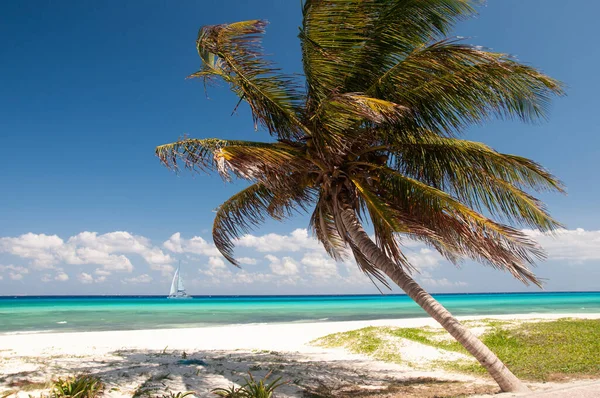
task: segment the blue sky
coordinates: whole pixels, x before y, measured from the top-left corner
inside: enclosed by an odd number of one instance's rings
[[[231,268],[214,253],[209,233],[215,208],[241,185],[226,185],[217,177],[176,175],[161,167],[153,153],[154,147],[186,133],[196,137],[217,137],[268,140],[265,133],[255,132],[246,106],[231,116],[236,99],[225,86],[209,88],[207,99],[201,82],[183,79],[200,65],[194,46],[198,28],[203,25],[259,18],[270,21],[263,45],[287,73],[301,73],[299,45],[296,37],[301,20],[300,1],[242,1],[76,1],[40,2],[0,2],[0,130],[3,153],[0,159],[0,294],[159,294],[167,290],[171,266],[181,260],[191,294],[376,293],[376,289],[349,264],[335,264],[323,256],[301,229],[307,226],[302,216],[282,224],[269,223],[249,237],[238,252],[249,259],[242,272]],[[595,39],[596,14],[600,11],[600,4],[587,1],[585,9],[559,0],[491,0],[479,9],[481,15],[458,25],[454,34],[469,37],[469,42],[512,54],[566,83],[568,96],[554,101],[548,120],[534,125],[495,121],[468,130],[467,137],[488,143],[496,149],[530,157],[542,163],[566,183],[569,195],[542,195],[554,215],[566,225],[567,230],[554,241],[540,236],[551,257],[539,266],[538,275],[548,278],[548,290],[591,290],[600,286],[600,216],[598,212],[598,129],[593,116],[597,112],[600,77],[596,70],[600,58]],[[418,278],[431,291],[510,291],[526,289],[506,275],[467,262],[459,271],[419,246],[407,249],[425,272]]]

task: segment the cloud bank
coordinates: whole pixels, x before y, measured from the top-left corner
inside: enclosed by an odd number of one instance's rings
[[[372,283],[357,267],[350,257],[346,261],[336,262],[327,255],[317,240],[310,235],[306,229],[297,229],[287,234],[245,235],[235,242],[239,261],[244,266],[241,270],[227,264],[214,245],[203,237],[195,236],[187,238],[177,231],[160,244],[147,238],[124,231],[116,231],[103,234],[85,231],[64,239],[56,235],[27,233],[19,236],[0,237],[0,283],[17,283],[33,279],[48,283],[53,282],[62,284],[77,283],[85,285],[104,284],[134,286],[165,284],[173,273],[178,259],[184,264],[188,286],[202,288],[254,284],[303,287],[307,290],[345,285],[366,288]],[[600,260],[600,231],[574,230],[557,230],[553,235],[534,230],[523,231],[538,242],[548,251],[548,261],[561,261],[573,265]],[[436,252],[415,242],[407,242],[404,248],[407,258],[420,272],[415,276],[427,289],[460,289],[469,283],[459,280],[451,280],[439,274],[446,261]]]

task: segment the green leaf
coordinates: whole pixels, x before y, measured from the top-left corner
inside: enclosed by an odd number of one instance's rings
[[[525,121],[531,121],[545,116],[551,96],[563,93],[561,83],[542,74],[534,68],[518,63],[505,54],[487,52],[478,47],[466,45],[450,40],[444,40],[436,43],[418,48],[384,72],[370,88],[366,90],[366,94],[397,103],[412,110],[414,117],[399,126],[404,129],[420,127],[449,134],[459,131],[467,125],[480,122],[493,116],[507,118],[517,117]]]
[[[250,105],[255,123],[255,127],[259,124],[266,128],[270,134],[284,140],[309,134],[310,130],[301,124],[300,117],[301,107],[304,101],[304,96],[298,88],[298,82],[292,77],[284,75],[265,58],[260,43],[260,36],[265,32],[266,22],[259,19],[228,24],[205,26],[200,30],[197,41],[197,49],[202,61],[201,70],[189,76],[204,78],[206,82],[212,78],[221,78],[227,82],[233,92]]]
[[[310,190],[300,185],[294,185],[295,190],[290,189],[288,192],[278,191],[277,195],[262,183],[256,183],[235,194],[221,205],[217,210],[214,220],[212,234],[215,245],[224,257],[233,264],[239,266],[233,256],[234,240],[249,232],[258,225],[264,222],[267,216],[279,220],[289,217],[296,211],[303,208],[313,200]]]

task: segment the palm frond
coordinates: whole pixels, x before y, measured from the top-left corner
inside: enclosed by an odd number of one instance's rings
[[[309,224],[315,236],[323,245],[326,251],[331,257],[337,261],[345,260],[347,247],[348,245],[360,270],[369,277],[376,287],[375,280],[380,281],[385,287],[389,288],[389,284],[382,273],[373,264],[357,247],[347,236],[348,235],[339,219],[336,215],[331,202],[321,194],[317,203]]]
[[[510,272],[517,278],[525,283],[532,282],[539,285],[538,278],[528,269],[527,264],[535,264],[535,260],[544,257],[544,253],[538,245],[523,233],[511,227],[497,223],[465,205],[447,193],[385,167],[380,167],[379,195],[388,206],[394,209],[410,231],[407,233],[415,238],[435,243],[438,250],[453,257],[469,257],[479,261]]]
[[[303,11],[303,20],[300,36],[302,47],[304,67],[309,93],[309,109],[336,92],[364,91],[386,66],[409,53],[417,46],[430,41],[434,38],[448,33],[450,27],[459,19],[470,14],[474,11],[469,0],[409,0],[401,1],[327,0],[305,0]]]
[[[396,124],[403,118],[411,117],[410,109],[392,102],[376,98],[373,98],[360,93],[345,93],[335,95],[322,101],[320,106],[312,117],[312,120],[319,120],[321,127],[322,125],[329,135],[335,135],[346,142],[353,133],[353,130],[357,129],[359,133],[363,133],[365,123],[369,123],[373,125],[381,125]]]
[[[189,76],[201,78],[209,81],[214,78],[221,78],[228,83],[233,92],[237,94],[241,101],[245,100],[250,106],[256,127],[259,124],[266,128],[270,134],[283,139],[310,135],[310,131],[300,122],[301,105],[304,101],[304,96],[298,88],[298,83],[294,78],[284,75],[265,58],[260,43],[260,37],[265,32],[266,22],[258,19],[233,23],[201,27],[197,41],[197,49],[202,61],[201,70]]]
[[[381,291],[375,282],[375,280],[379,281],[383,286],[390,290],[392,290],[385,276],[369,259],[354,243],[353,241],[349,240],[347,245],[349,245],[355,260],[360,270],[368,276],[378,290],[382,293]]]
[[[397,264],[409,271],[414,269],[402,252],[399,247],[397,239],[397,234],[410,232],[407,226],[403,224],[402,218],[398,212],[386,202],[381,200],[373,189],[355,177],[351,177],[352,182],[359,192],[360,205],[366,207],[374,230],[376,243],[379,248]],[[361,212],[359,206],[357,213],[361,218]]]
[[[185,168],[209,172],[218,171],[224,179],[228,180],[231,174],[237,177],[250,180],[259,180],[265,182],[276,182],[287,173],[293,172],[301,168],[309,166],[308,162],[304,161],[302,154],[296,147],[283,143],[266,143],[232,140],[208,139],[183,139],[174,143],[162,145],[156,148],[156,154],[164,165],[173,170],[178,170],[179,163],[183,163]]]
[[[564,186],[558,179],[540,165],[529,159],[513,155],[500,153],[482,143],[455,138],[441,137],[429,131],[422,130],[417,133],[389,134],[382,139],[386,142],[386,147],[395,157],[393,166],[400,171],[413,175],[420,175],[426,182],[436,186],[457,172],[468,172],[476,168],[478,174],[482,171],[507,181],[522,189],[532,189],[538,191],[556,191],[564,193]]]
[[[344,1],[336,0],[305,0],[303,8],[303,21],[299,36],[301,41],[305,76],[307,80],[308,96],[309,101],[308,106],[309,112],[317,106],[325,98],[329,97],[335,92],[342,92],[345,79],[353,74],[354,56],[356,49],[362,45],[372,26],[374,17],[373,12],[377,5],[372,1],[348,0]]]
[[[237,262],[233,256],[234,240],[238,238],[244,233],[248,233],[256,226],[264,222],[267,216],[277,220],[287,218],[299,209],[305,209],[306,204],[312,200],[311,192],[300,186],[296,186],[296,191],[287,193],[284,198],[284,192],[273,192],[264,184],[259,182],[250,186],[234,195],[221,205],[218,209],[215,216],[212,233],[215,246],[228,261],[237,266]]]
[[[354,72],[347,82],[347,87],[351,90],[365,91],[384,73],[415,50],[425,44],[448,36],[456,22],[463,20],[475,14],[474,4],[481,2],[477,0],[405,0],[401,1],[378,2],[377,16],[369,33],[359,51],[355,55]]]
[[[393,154],[392,167],[404,174],[454,195],[462,202],[479,210],[487,209],[494,216],[509,221],[524,224],[544,230],[551,230],[562,226],[547,213],[543,204],[523,190],[530,189],[541,191],[555,191],[564,192],[563,186],[552,174],[536,163],[528,159],[500,153],[481,143],[452,138],[439,137],[434,134],[425,133],[421,135],[397,137],[389,146]]]
[[[404,122],[403,129],[420,127],[447,134],[459,131],[467,125],[479,122],[493,116],[504,118],[517,117],[525,121],[531,121],[545,116],[552,95],[563,93],[561,83],[546,76],[533,68],[519,63],[504,54],[488,52],[476,47],[463,44],[450,40],[445,40],[419,48],[383,73],[365,93],[374,97],[384,99],[411,108],[415,117]]]
[[[309,226],[317,240],[322,243],[327,253],[337,261],[342,261],[344,258],[345,240],[340,233],[338,229],[333,212],[331,208],[331,204],[321,195],[320,195],[310,219]]]

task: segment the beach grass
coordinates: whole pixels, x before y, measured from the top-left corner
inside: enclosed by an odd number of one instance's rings
[[[73,376],[64,378],[60,378],[54,381],[52,387],[52,392],[51,396],[54,398],[94,398],[101,394],[104,389],[104,385],[98,377],[87,374]]]
[[[327,347],[342,347],[354,353],[368,355],[376,359],[388,362],[401,362],[401,357],[393,345],[389,344],[389,339],[386,339],[388,331],[393,328],[370,327],[360,329],[341,333],[332,334],[321,338],[313,342],[316,345]]]
[[[600,377],[600,320],[574,319],[561,319],[555,321],[521,322],[484,321],[477,324],[485,329],[480,338],[518,377],[533,381],[545,381],[575,378]],[[342,347],[354,353],[365,354],[377,359],[390,362],[402,362],[401,355],[397,349],[403,339],[451,352],[467,353],[462,347],[439,329],[427,328],[407,328],[370,327],[348,332],[332,334],[316,340],[312,343],[325,347]],[[430,365],[456,371],[485,375],[485,370],[474,360],[460,360],[433,360]]]
[[[562,319],[557,321],[547,322],[523,323],[517,326],[509,327],[495,327],[482,336],[482,341],[503,360],[512,371],[519,377],[526,379],[543,381],[600,376],[600,320],[568,319]],[[483,373],[483,369],[479,366],[469,365],[465,370]]]

